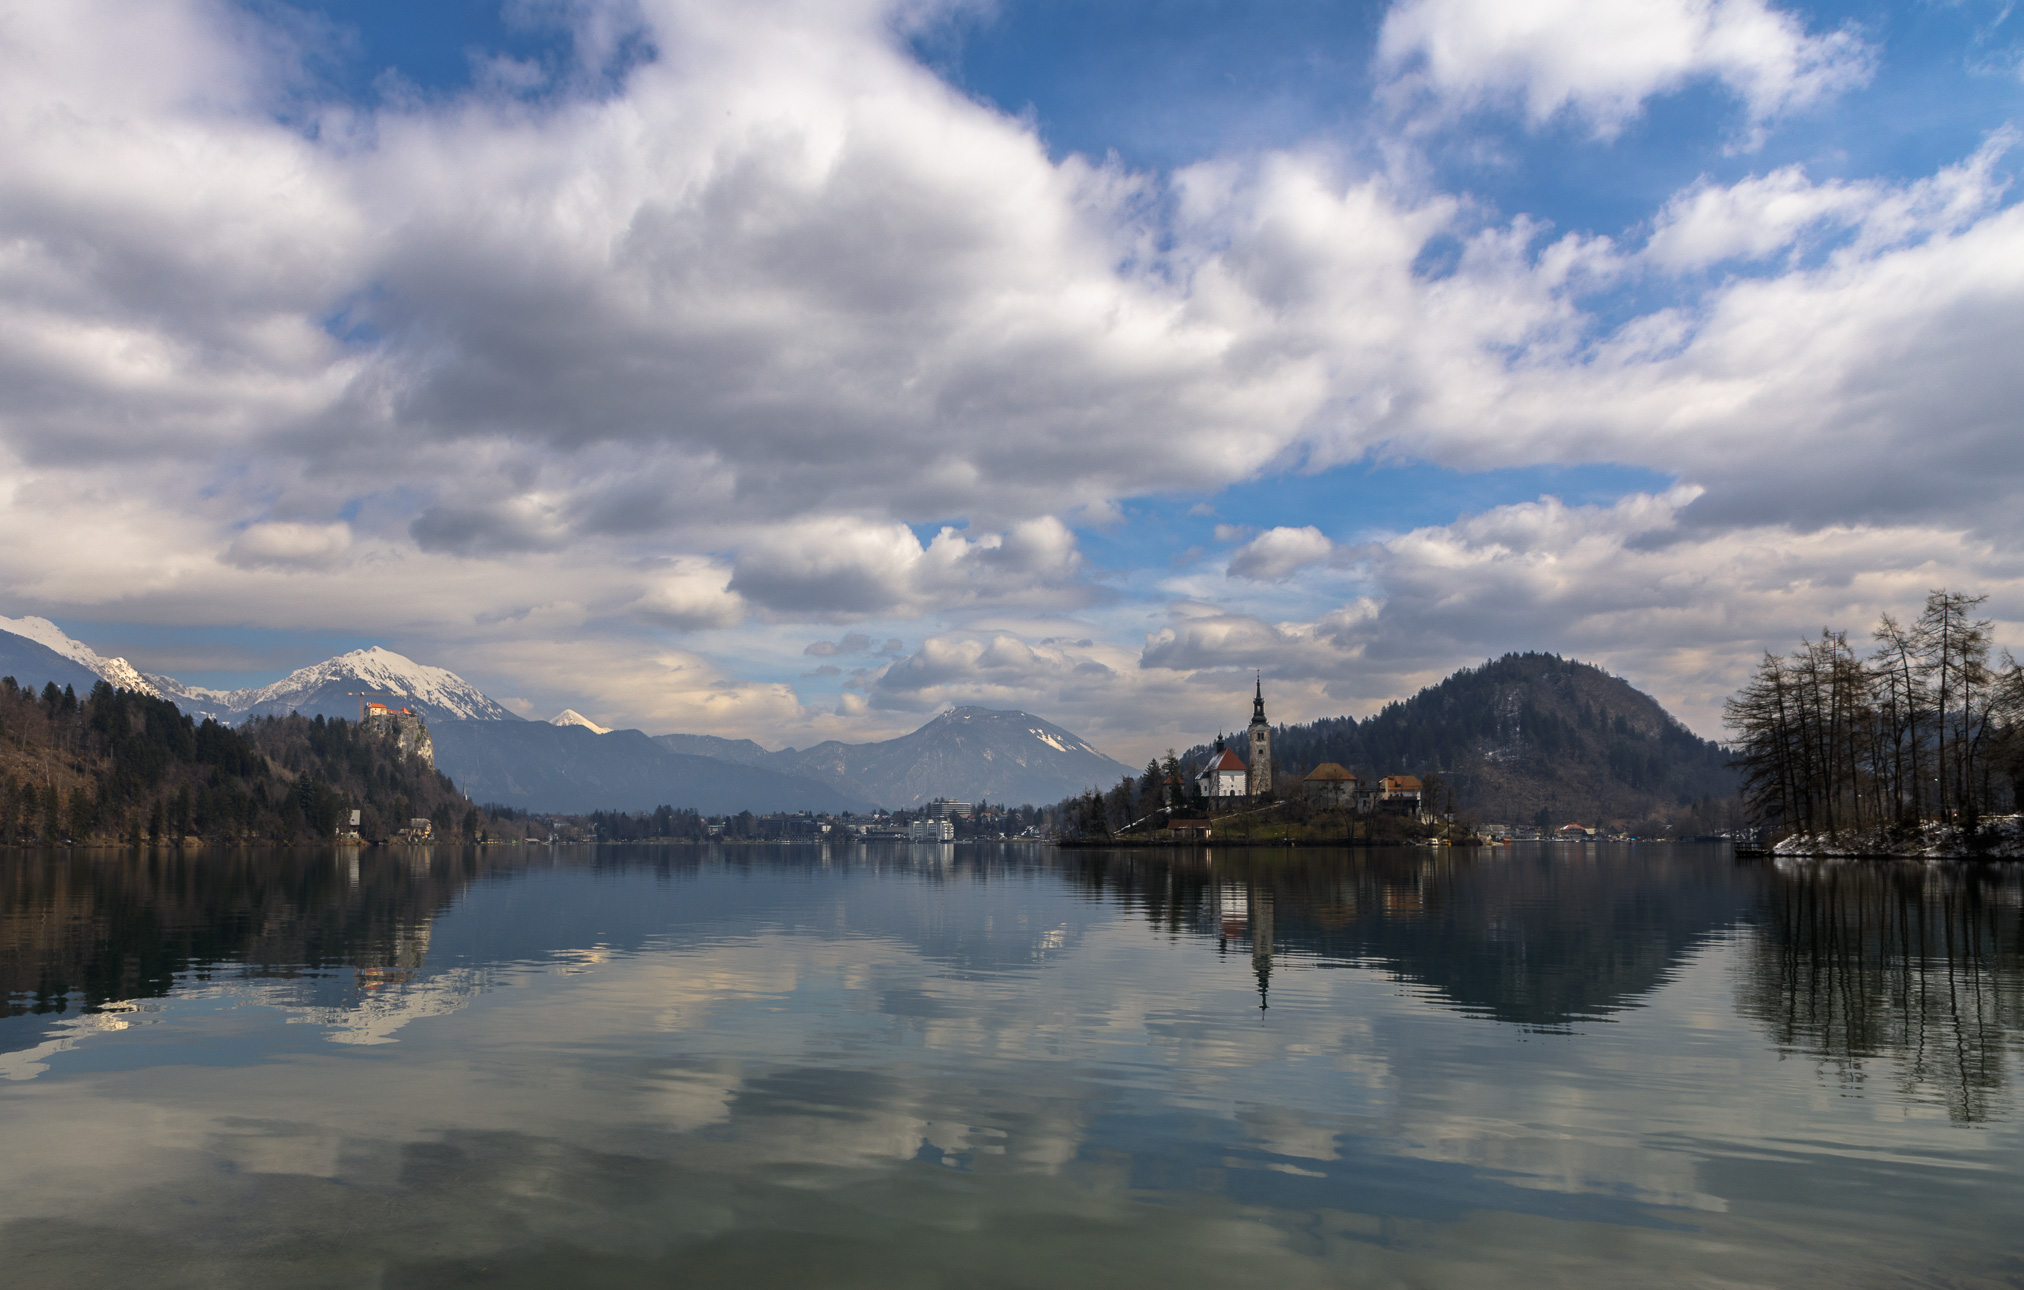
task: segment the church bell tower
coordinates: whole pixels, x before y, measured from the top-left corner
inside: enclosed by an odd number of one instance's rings
[[[1254,797],[1265,794],[1272,789],[1271,730],[1265,714],[1262,696],[1262,676],[1259,676],[1254,699],[1254,712],[1247,733],[1249,756],[1247,782],[1247,792]]]

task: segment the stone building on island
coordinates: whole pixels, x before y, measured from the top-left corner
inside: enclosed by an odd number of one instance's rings
[[[1303,778],[1303,790],[1307,800],[1316,804],[1353,808],[1358,805],[1359,779],[1354,773],[1334,762],[1325,762],[1318,765]]]

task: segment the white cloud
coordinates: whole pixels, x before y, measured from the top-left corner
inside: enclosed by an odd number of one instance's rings
[[[1802,231],[1825,223],[1844,227],[1874,203],[1867,186],[1831,182],[1817,186],[1809,182],[1799,166],[1791,166],[1723,188],[1705,182],[1671,200],[1661,214],[1645,252],[1659,267],[1674,271],[1698,269],[1732,258],[1761,259],[1792,246]]]
[[[808,730],[820,716],[804,708],[789,684],[737,678],[700,655],[674,649],[642,647],[639,642],[612,636],[584,638],[580,634],[569,640],[511,639],[466,646],[461,667],[475,678],[491,675],[514,677],[524,685],[530,712],[550,713],[567,706],[592,715],[605,724],[639,728],[651,733],[690,732],[743,736]]]
[[[871,638],[861,633],[848,633],[839,641],[823,640],[812,642],[804,648],[804,655],[816,657],[831,657],[869,652],[872,646]]]
[[[329,118],[314,141],[253,110],[274,77],[215,9],[188,4],[151,37],[210,78],[166,82],[136,108],[121,46],[85,4],[23,27],[36,64],[68,68],[62,81],[22,77],[1,98],[10,214],[0,324],[18,335],[3,436],[28,467],[69,471],[183,526],[201,492],[219,551],[260,515],[355,512],[354,538],[499,561],[600,544],[615,558],[722,551],[726,526],[784,521],[850,535],[831,556],[789,556],[778,542],[733,557],[743,584],[812,593],[818,613],[923,604],[886,575],[914,560],[893,524],[959,514],[1007,541],[1058,513],[1116,514],[1115,499],[1135,492],[1219,487],[1273,465],[1397,452],[1465,465],[1604,456],[1698,474],[1693,448],[1650,428],[1649,402],[1695,413],[1681,348],[1695,322],[1662,313],[1631,321],[1591,363],[1594,324],[1578,302],[1626,270],[1609,239],[1560,237],[1525,219],[1467,232],[1457,202],[1290,154],[1197,166],[1171,177],[1172,227],[1147,223],[1158,178],[1049,158],[1030,128],[957,96],[892,48],[876,9],[781,10],[769,34],[705,5],[647,6],[664,58],[635,71],[619,95],[538,112],[484,99]],[[1665,215],[1644,262],[1668,269],[1749,253],[1855,203],[1952,238],[1986,230],[1989,183],[1968,176],[1951,216],[1934,190],[1805,186],[1786,171],[1723,195],[1704,186]],[[1428,237],[1463,236],[1455,273],[1429,282],[1412,268]],[[1736,230],[1783,202],[1801,208],[1738,243]],[[950,562],[1006,585],[1006,558]],[[1780,387],[1795,369],[1764,363],[1744,378]],[[1711,32],[1744,21],[1720,6],[1701,14]],[[1872,246],[1849,271],[1873,275],[1888,258]],[[794,575],[839,560],[841,584]],[[1937,323],[1946,303],[1930,294],[1909,303]],[[39,124],[53,101],[68,105],[62,130]]]
[[[743,546],[731,590],[779,613],[836,617],[922,612],[928,606],[952,607],[978,601],[998,603],[1074,603],[1087,597],[1075,578],[1082,562],[1073,534],[1057,520],[1045,516],[1017,524],[1005,533],[970,536],[946,526],[924,547],[907,526],[839,518],[773,526],[755,533]]]
[[[1050,154],[1033,127],[953,93],[891,39],[891,5],[642,3],[657,58],[593,97],[561,85],[532,106],[503,87],[366,111],[315,104],[285,42],[236,7],[186,0],[130,5],[0,3],[0,590],[8,612],[380,632],[493,681],[640,724],[751,721],[753,731],[835,730],[894,709],[814,716],[785,688],[657,665],[667,631],[719,633],[742,649],[760,624],[862,621],[933,642],[873,683],[879,705],[995,696],[1130,734],[1213,718],[1248,650],[1265,651],[1316,705],[1493,643],[1487,633],[1625,658],[1674,624],[1657,610],[1584,608],[1539,579],[1583,561],[1599,587],[1619,564],[1662,586],[1692,572],[1651,563],[1669,550],[1842,577],[1844,552],[1929,551],[1933,569],[1988,569],[1977,544],[2014,531],[2024,336],[2024,223],[1999,171],[2011,135],[1921,180],[1813,179],[1794,167],[1675,194],[1641,246],[1484,212],[1415,179],[1417,166],[1353,173],[1318,149],[1215,159],[1164,177]],[[1611,461],[1694,482],[1642,536],[1512,509],[1363,552],[1371,606],[1318,613],[1321,582],[1339,603],[1345,555],[1296,515],[1265,534],[1228,528],[1231,604],[1176,609],[1170,636],[1141,651],[1144,605],[1075,629],[1088,648],[981,626],[985,614],[1095,612],[1110,592],[1063,522],[1128,526],[1120,498],[1216,490],[1267,470],[1412,458],[1463,468]],[[1387,66],[1455,103],[1518,95],[1536,120],[1571,110],[1606,134],[1668,89],[1710,76],[1732,87],[1759,122],[1854,83],[1868,53],[1753,0],[1602,5],[1406,0],[1386,22]],[[1618,322],[1595,299],[1630,281],[1674,302]],[[572,5],[595,63],[629,10]],[[1455,241],[1452,273],[1415,269],[1432,238]],[[1561,608],[1558,618],[1498,605],[1509,587]],[[1759,267],[1713,282],[1702,271],[1740,260]]]
[[[2017,144],[2017,132],[2006,127],[1993,133],[1970,159],[1907,185],[1835,181],[1814,185],[1797,165],[1723,186],[1704,181],[1670,199],[1658,217],[1643,255],[1658,267],[1670,271],[1695,270],[1734,258],[1760,260],[1789,249],[1803,249],[1803,235],[1825,236],[1840,230],[1857,230],[1843,257],[1859,259],[1883,249],[1966,228],[1997,205],[2009,185],[1995,166]]]
[[[1281,581],[1297,570],[1325,561],[1335,552],[1334,543],[1312,525],[1298,528],[1279,526],[1266,531],[1234,551],[1229,562],[1229,574],[1255,580]]]
[[[1744,101],[1753,123],[1811,103],[1867,81],[1875,55],[1851,29],[1811,35],[1794,15],[1757,0],[1402,0],[1388,12],[1379,36],[1378,61],[1406,97],[1428,94],[1461,109],[1506,99],[1518,102],[1535,126],[1565,112],[1579,116],[1599,137],[1614,137],[1653,98],[1702,78],[1720,81]]]
[[[743,599],[729,589],[731,570],[704,560],[685,557],[671,562],[665,569],[652,576],[648,591],[632,606],[637,616],[682,630],[734,626],[743,621],[747,610]]]
[[[268,568],[327,569],[343,557],[351,545],[351,531],[346,523],[314,524],[271,521],[250,525],[227,547],[224,558],[229,563],[245,568]]]

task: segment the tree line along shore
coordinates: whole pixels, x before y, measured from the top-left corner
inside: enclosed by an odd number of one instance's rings
[[[1977,616],[1987,597],[1943,590],[1931,591],[1918,618],[1907,623],[1885,613],[1871,631],[1866,652],[1843,631],[1828,629],[1785,656],[1767,652],[1742,690],[1727,702],[1725,715],[1751,816],[1765,831],[1770,850],[1786,855],[2024,858],[2024,835],[2016,813],[2024,799],[2024,668],[2006,651],[1995,654],[1991,621]]]

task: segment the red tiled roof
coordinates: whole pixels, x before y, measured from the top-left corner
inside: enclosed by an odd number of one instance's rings
[[[1423,786],[1420,780],[1416,777],[1408,775],[1386,777],[1383,781],[1383,786],[1386,791],[1421,791]]]
[[[1214,771],[1248,771],[1248,766],[1231,751],[1226,749],[1215,759],[1210,764],[1208,769]]]
[[[1308,781],[1356,781],[1355,775],[1337,763],[1327,762],[1318,765],[1304,777]]]

